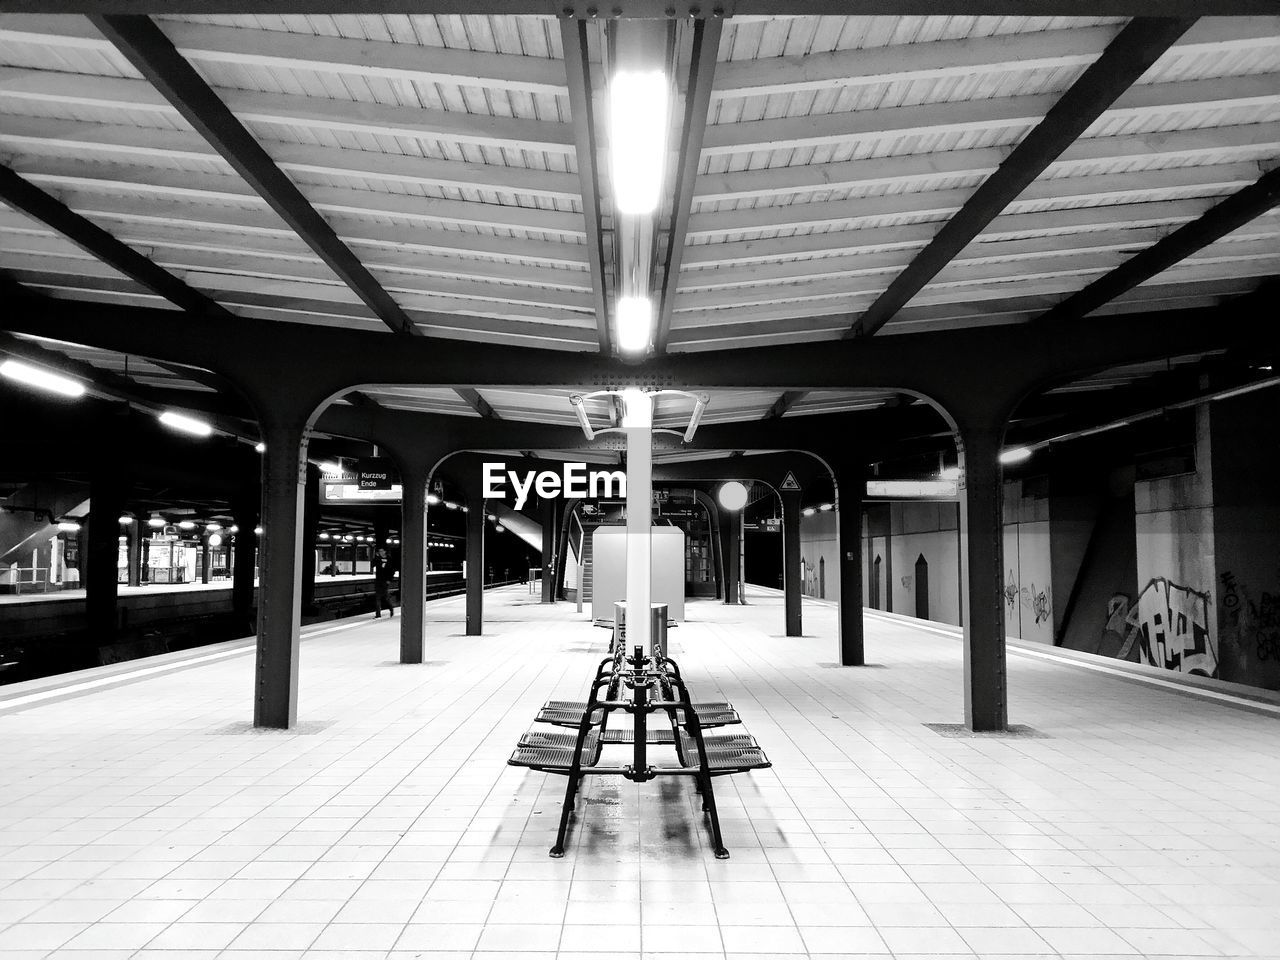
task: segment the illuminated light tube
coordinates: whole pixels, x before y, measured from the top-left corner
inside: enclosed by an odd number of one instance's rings
[[[78,532],[80,529],[80,524],[73,521],[62,521],[57,524],[58,530],[62,532]]]
[[[623,296],[618,299],[616,309],[616,325],[619,350],[624,353],[636,354],[647,351],[652,333],[654,314],[652,301],[646,296]]]
[[[209,437],[213,431],[212,426],[206,422],[172,411],[165,411],[159,415],[159,421],[174,430],[201,437]]]
[[[163,528],[166,524],[165,518],[158,516],[153,516],[148,521],[149,527],[156,529]]]
[[[259,441],[254,447],[255,451],[260,454],[265,452],[266,446],[264,442]]]
[[[668,113],[669,83],[661,71],[624,71],[616,73],[609,84],[611,177],[615,204],[619,212],[632,215],[652,214],[659,206],[665,160]]]
[[[12,359],[6,359],[0,366],[0,374],[9,379],[56,394],[74,398],[82,396],[86,390],[85,385],[78,381],[43,368]]]
[[[834,506],[832,503],[825,503],[817,507],[819,511],[825,512],[833,510]]]
[[[428,494],[426,501],[428,505],[437,505],[441,503],[441,499],[438,495],[434,494]]]
[[[135,517],[128,515],[123,515],[118,518],[118,522],[122,525],[130,525],[134,523]]]
[[[326,532],[322,532],[317,536],[322,540],[330,540],[330,535]]]
[[[255,535],[261,536],[265,529],[261,526],[256,526],[253,531]]]
[[[807,507],[802,510],[803,516],[812,516],[816,514],[816,509],[812,507]]]
[[[1027,447],[1014,447],[1002,451],[999,456],[999,461],[1001,464],[1008,465],[1024,462],[1032,457],[1032,450]]]
[[[192,521],[188,520],[185,520],[178,523],[179,528],[183,530],[191,530],[195,528],[196,524]]]
[[[216,532],[222,530],[222,526],[216,522],[206,524],[206,528],[205,528],[207,532]]]

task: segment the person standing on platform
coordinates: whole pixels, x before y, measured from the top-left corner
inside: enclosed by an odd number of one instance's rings
[[[375,618],[381,618],[382,605],[386,605],[390,617],[394,617],[394,607],[390,598],[390,583],[396,571],[394,564],[385,548],[379,548],[376,552],[372,564],[375,582]]]

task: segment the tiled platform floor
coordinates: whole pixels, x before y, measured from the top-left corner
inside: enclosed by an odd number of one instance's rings
[[[0,960],[23,958],[428,958],[432,960],[861,957],[1280,957],[1280,724],[1271,718],[1025,657],[1010,657],[1011,719],[1046,734],[1044,739],[946,739],[923,725],[961,719],[960,645],[910,627],[869,621],[870,669],[833,669],[834,609],[806,603],[807,639],[782,638],[780,600],[759,594],[750,608],[691,603],[689,623],[673,631],[674,647],[700,699],[730,698],[776,764],[773,770],[717,782],[732,860],[715,861],[685,785],[589,781],[568,857],[547,858],[564,781],[503,765],[516,739],[548,696],[578,694],[607,637],[565,605],[537,607],[519,587],[489,595],[490,635],[463,638],[460,600],[433,604],[428,665],[396,665],[398,620],[369,621],[303,643],[300,729],[256,734],[247,727],[253,660],[248,654],[0,717]]]

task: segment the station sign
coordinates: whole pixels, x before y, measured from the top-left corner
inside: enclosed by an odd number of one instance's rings
[[[326,469],[321,478],[321,502],[333,504],[355,502],[399,502],[402,498],[402,486],[395,481],[395,466],[388,458],[361,458],[346,460],[336,465],[337,469]]]

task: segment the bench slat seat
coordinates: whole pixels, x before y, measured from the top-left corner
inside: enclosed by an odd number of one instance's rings
[[[717,743],[715,738],[709,738],[705,740],[707,763],[712,776],[726,775],[771,767],[771,763],[759,746],[754,744],[734,745]],[[681,749],[684,762],[691,766],[697,766],[699,762],[699,755],[695,739],[681,730]]]
[[[568,771],[573,764],[576,735],[568,735],[569,742],[561,746],[518,746],[508,761],[509,765],[529,767],[546,771],[563,773]],[[581,756],[582,766],[587,767],[595,765],[599,758],[599,734],[592,731],[585,739]]]
[[[702,727],[709,728],[741,723],[739,716],[732,708],[727,708],[722,704],[714,703],[704,704],[696,703],[692,705]],[[545,706],[536,717],[534,721],[560,726],[577,728],[580,724],[585,712],[585,704],[580,704],[575,708],[566,708]]]
[[[557,747],[571,749],[576,741],[577,733],[542,731],[536,729],[526,732],[519,742],[519,746],[538,747]],[[757,747],[755,738],[747,734],[726,734],[705,738],[709,751],[715,747]],[[602,743],[606,745],[630,745],[634,743],[634,731],[628,729],[606,730]],[[646,743],[654,745],[674,745],[674,737],[671,729],[648,729]]]

